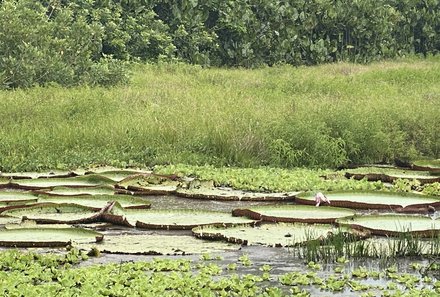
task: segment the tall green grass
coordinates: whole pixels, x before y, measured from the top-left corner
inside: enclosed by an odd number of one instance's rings
[[[288,167],[302,166],[319,167],[334,167],[351,163],[391,161],[396,158],[410,159],[422,156],[439,158],[440,153],[440,57],[374,63],[368,66],[342,63],[311,67],[276,66],[254,70],[238,69],[207,69],[181,64],[139,65],[133,69],[132,84],[113,88],[89,87],[70,88],[52,87],[0,92],[0,170],[7,171],[53,168],[69,168],[91,164],[112,164],[117,166],[166,164],[175,163],[250,166],[262,165]]]

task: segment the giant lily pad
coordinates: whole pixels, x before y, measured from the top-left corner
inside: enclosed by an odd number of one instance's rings
[[[126,189],[135,192],[135,194],[148,195],[163,195],[174,194],[177,189],[181,184],[180,180],[177,176],[173,175],[162,175],[151,173],[145,174],[138,174],[130,176],[123,180],[118,183],[117,186],[119,188]]]
[[[412,168],[418,170],[422,170],[429,171],[432,173],[440,173],[440,159],[427,159],[425,160],[417,160],[413,162],[412,163]]]
[[[83,187],[73,187],[75,188],[59,186],[61,187],[55,187],[50,190],[41,190],[37,192],[40,193],[49,195],[54,196],[67,196],[90,195],[114,195],[115,191],[114,187],[110,185],[101,185],[103,186]]]
[[[3,211],[2,215],[5,215],[18,218],[33,220],[38,223],[47,224],[67,224],[90,223],[99,221],[101,214],[107,208],[105,208],[99,212],[97,212],[87,207],[73,204],[41,203],[43,204],[32,205],[14,209]]]
[[[440,233],[440,220],[434,220],[429,217],[423,216],[399,215],[367,215],[363,216],[358,216],[348,219],[340,219],[336,221],[342,225],[348,225],[357,229],[365,229],[369,231],[374,235],[397,236],[406,233],[411,233],[423,236],[428,236],[430,237],[434,234]]]
[[[432,183],[436,182],[440,182],[440,177],[433,176],[429,174],[429,172],[425,171],[407,170],[392,168],[390,168],[364,167],[366,168],[358,168],[347,171],[344,175],[348,178],[352,178],[358,180],[365,179],[369,181],[377,181],[388,182],[390,183],[398,179],[418,180],[422,184]]]
[[[97,175],[88,175],[86,176],[82,176],[70,178],[45,178],[33,179],[15,180],[11,181],[10,185],[17,188],[34,190],[38,189],[51,188],[59,186],[72,187],[92,187],[102,185],[110,185],[114,184],[114,181],[108,178]]]
[[[31,202],[36,202],[38,198],[34,195],[32,193],[15,191],[0,191],[0,203],[5,204],[23,204]]]
[[[52,229],[46,228],[26,228],[24,229],[6,229],[0,230],[0,246],[15,247],[54,247],[67,246],[73,242],[77,243],[98,242],[103,239],[103,235],[94,231],[76,228],[64,228],[66,229],[56,228]]]
[[[95,170],[87,172],[86,175],[91,174],[97,174],[104,177],[108,178],[116,182],[120,182],[125,179],[134,175],[149,174],[148,172],[137,171],[131,170],[122,170],[118,169],[120,170],[113,170],[105,171]]]
[[[146,208],[150,208],[150,203],[146,200],[141,198],[125,195],[89,195],[85,196],[71,196],[65,197],[39,196],[38,202],[46,203],[47,202],[51,203],[64,204],[72,204],[85,206],[94,210],[99,210],[106,206],[109,202],[113,201],[117,201],[123,208],[138,208],[142,209]]]
[[[285,205],[281,206],[267,206],[253,207],[249,209],[235,209],[232,213],[236,216],[245,216],[255,220],[259,220],[275,222],[291,222],[314,223],[334,223],[336,219],[346,217],[352,216],[356,213],[350,209],[330,207],[320,207],[301,205]]]
[[[82,244],[78,247],[87,249],[94,247],[105,253],[126,254],[162,255],[179,255],[205,253],[223,252],[226,250],[235,250],[239,249],[239,245],[202,240],[192,237],[194,236],[176,235],[140,234],[136,235],[128,234],[124,234],[120,235],[114,236],[107,235],[103,241],[94,245],[87,244],[85,245]]]
[[[26,172],[6,173],[2,173],[1,172],[0,177],[6,177],[18,180],[19,179],[27,179],[48,178],[61,178],[74,177],[78,175],[77,173],[69,171],[59,171],[55,170],[57,171],[43,172]]]
[[[391,210],[399,212],[406,212],[410,213],[415,212],[428,212],[440,207],[440,200],[433,196],[428,196],[419,194],[405,193],[372,192],[352,191],[348,191],[344,192],[337,192],[325,193],[331,202],[330,206],[342,207],[358,209],[376,209]],[[295,201],[298,203],[311,205],[315,204],[313,193],[303,193],[305,194],[298,195]]]
[[[135,226],[139,228],[152,229],[191,229],[197,226],[216,223],[225,224],[225,225],[237,223],[249,223],[254,221],[252,220],[241,217],[234,217],[229,213],[213,211],[180,210],[157,210],[153,209],[149,210],[133,209],[121,209],[119,205],[111,209],[111,213],[104,213],[103,218],[112,223],[117,224],[121,224],[129,226]]]
[[[0,216],[0,225],[15,224],[17,224],[21,222],[22,221],[21,218],[6,216]]]
[[[240,243],[246,245],[288,246],[291,246],[312,240],[323,239],[329,235],[338,232],[338,229],[331,225],[312,224],[312,225],[297,223],[278,223],[276,224],[264,224],[252,226],[253,225],[244,224],[227,227],[216,225],[201,226],[193,229],[193,235],[199,238],[213,240],[225,240],[229,242]]]
[[[247,201],[293,201],[296,195],[301,192],[266,193],[254,192],[236,190],[229,188],[205,188],[201,187],[201,188],[186,189],[182,188],[177,189],[176,195],[183,197],[197,199],[222,200]]]

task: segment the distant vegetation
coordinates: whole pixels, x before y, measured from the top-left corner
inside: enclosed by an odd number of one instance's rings
[[[367,62],[413,54],[429,55],[438,53],[440,46],[440,1],[398,0],[365,0],[361,1],[345,0],[328,1],[316,0],[227,0],[193,1],[141,0],[137,1],[39,0],[2,0],[0,7],[0,88],[28,87],[53,83],[68,86],[85,84],[92,85],[112,85],[125,82],[127,78],[127,69],[124,61],[179,61],[206,66],[234,66],[253,67],[278,64],[307,65],[338,61]]]
[[[422,156],[436,158],[440,156],[439,126],[440,104],[440,58],[433,57],[425,59],[408,59],[391,62],[379,62],[368,65],[341,63],[309,67],[275,66],[251,70],[241,69],[204,69],[199,66],[163,63],[139,66],[133,70],[133,80],[130,85],[111,88],[91,87],[62,88],[57,86],[31,88],[27,90],[0,91],[0,171],[27,171],[60,168],[74,168],[94,163],[121,166],[137,165],[146,166],[181,163],[194,165],[237,166],[249,167],[266,166],[291,168],[300,166],[325,168],[343,166],[351,163],[392,162],[396,159],[411,160]]]

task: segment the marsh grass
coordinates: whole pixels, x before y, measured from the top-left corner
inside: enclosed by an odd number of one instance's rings
[[[307,261],[315,261],[334,262],[341,257],[355,259],[375,258],[387,263],[401,257],[421,257],[433,259],[438,259],[440,256],[440,236],[434,234],[429,238],[421,238],[410,233],[403,233],[396,237],[374,237],[367,239],[361,239],[349,233],[341,230],[322,240],[315,240],[315,237],[309,237],[306,242],[289,249],[293,254]]]
[[[320,167],[335,167],[351,162],[358,163],[391,161],[395,158],[405,159],[421,155],[439,158],[440,151],[439,133],[440,95],[440,59],[437,57],[375,63],[367,66],[342,63],[311,67],[280,66],[250,70],[242,69],[207,69],[181,64],[139,65],[133,69],[134,75],[131,84],[114,88],[84,87],[66,89],[57,86],[0,92],[0,171],[26,171],[58,168],[63,169],[94,164],[109,164],[118,166],[184,163],[196,165],[202,164],[243,166]]]

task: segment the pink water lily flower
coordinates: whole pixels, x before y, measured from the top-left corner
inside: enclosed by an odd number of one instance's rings
[[[319,192],[314,196],[316,205],[314,206],[318,207],[319,206],[321,202],[325,202],[329,204],[330,204],[330,201],[323,193]]]

